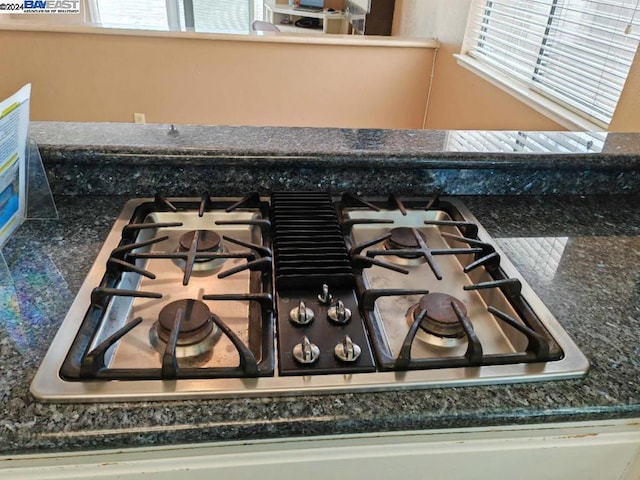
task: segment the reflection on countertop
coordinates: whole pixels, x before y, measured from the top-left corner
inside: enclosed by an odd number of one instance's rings
[[[534,132],[512,131],[449,131],[445,145],[445,151],[468,152],[500,152],[507,153],[511,152],[534,153],[602,153],[607,139],[608,134],[604,132]]]

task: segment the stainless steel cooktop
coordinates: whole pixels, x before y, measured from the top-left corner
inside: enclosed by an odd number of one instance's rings
[[[31,391],[38,400],[54,402],[89,402],[310,394],[336,392],[407,389],[565,379],[583,377],[590,366],[586,358],[470,212],[458,199],[447,197],[406,198],[395,196],[362,199],[349,193],[338,197],[322,192],[280,192],[268,197],[216,198],[206,194],[199,198],[147,198],[128,201],[115,223],[32,382]]]

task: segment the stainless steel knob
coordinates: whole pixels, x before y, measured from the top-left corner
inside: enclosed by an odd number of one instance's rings
[[[336,303],[329,308],[327,313],[330,320],[335,323],[340,324],[346,324],[350,319],[352,314],[350,309],[346,308],[341,300],[337,300]]]
[[[291,321],[295,324],[300,325],[306,325],[310,324],[313,320],[315,316],[313,310],[307,307],[303,301],[300,301],[299,306],[294,308],[290,312],[289,317]]]
[[[295,345],[293,349],[293,355],[296,361],[302,364],[309,364],[313,363],[318,360],[320,355],[320,351],[318,346],[310,342],[307,336],[303,336],[301,343]]]
[[[321,304],[328,305],[330,304],[332,300],[332,296],[329,291],[329,288],[327,284],[323,284],[322,287],[322,291],[318,296],[318,300]]]
[[[335,346],[334,353],[336,357],[340,360],[344,362],[353,362],[357,360],[361,353],[361,349],[358,345],[353,343],[350,337],[346,335],[341,343],[339,343]]]

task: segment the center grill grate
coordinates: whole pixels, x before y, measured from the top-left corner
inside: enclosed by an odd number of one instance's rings
[[[271,195],[272,219],[274,229],[273,242],[276,285],[279,290],[295,290],[312,288],[320,292],[323,284],[327,284],[331,288],[352,288],[354,284],[354,277],[349,256],[330,194],[325,192],[276,192]]]

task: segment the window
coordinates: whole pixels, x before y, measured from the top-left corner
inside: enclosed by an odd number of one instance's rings
[[[640,13],[636,14],[640,0],[473,0],[462,53],[458,58],[462,64],[493,78],[506,78],[504,85],[517,96],[526,97],[535,104],[537,98],[542,98],[562,108],[552,110],[567,118],[575,114],[593,125],[606,128],[610,123],[640,40]]]
[[[122,27],[161,30],[166,30],[168,27],[167,14],[167,9],[165,0],[148,0],[133,2],[130,0],[97,0],[97,7],[99,18],[99,23],[108,27]]]
[[[128,0],[93,0],[97,6],[97,17],[94,21],[108,27],[172,30],[189,30],[198,32],[217,33],[245,34],[249,33],[250,23],[256,19],[261,20],[263,13],[263,0],[139,0],[135,2]]]
[[[178,0],[180,25],[181,30],[193,29],[193,31],[205,33],[218,33],[245,34],[249,33],[250,25],[253,20],[262,20],[263,6],[263,0],[191,0],[187,2]],[[194,25],[185,29],[185,21],[191,16]],[[185,15],[185,7],[193,9],[191,15]]]

